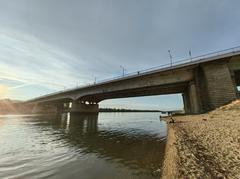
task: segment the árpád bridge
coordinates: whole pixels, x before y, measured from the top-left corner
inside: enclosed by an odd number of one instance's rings
[[[39,97],[26,101],[26,103],[35,105],[33,112],[37,113],[51,110],[59,112],[63,111],[67,108],[72,112],[79,112],[98,113],[98,103],[104,100],[108,99],[132,97],[181,93],[183,98],[184,107],[185,113],[202,113],[211,110],[228,103],[238,98],[239,96],[238,86],[240,86],[240,47],[234,48],[190,59],[187,61],[182,61],[162,67],[132,74],[118,78],[109,80],[91,85],[58,92]]]

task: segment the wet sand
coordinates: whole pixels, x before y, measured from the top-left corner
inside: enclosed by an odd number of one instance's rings
[[[166,179],[173,178],[215,178],[240,179],[240,99],[230,104],[215,110],[206,114],[196,115],[177,116],[173,117],[176,122],[168,124],[168,135],[165,158],[163,168],[162,178]],[[166,118],[164,119],[168,121],[170,119]]]

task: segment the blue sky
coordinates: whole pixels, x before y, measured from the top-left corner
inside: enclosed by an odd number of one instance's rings
[[[0,98],[11,98],[24,100],[41,95],[81,85],[93,83],[95,77],[100,80],[120,75],[121,71],[120,65],[124,66],[129,73],[169,62],[168,50],[172,50],[173,60],[188,58],[188,51],[192,50],[192,56],[199,55],[240,45],[240,2],[236,0],[160,0],[53,0],[46,1],[40,0],[0,0]],[[104,107],[118,107],[160,109],[182,108],[181,95],[172,95],[110,100],[106,100],[100,104]]]

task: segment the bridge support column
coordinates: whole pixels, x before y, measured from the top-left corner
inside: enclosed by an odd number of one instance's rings
[[[194,81],[190,81],[188,86],[186,90],[183,94],[183,98],[184,106],[185,113],[191,113],[196,114],[201,112],[199,100],[199,97],[197,93],[196,85]]]
[[[195,83],[192,80],[189,84],[188,90],[189,92],[189,96],[191,107],[190,105],[191,110],[191,114],[192,113],[196,114],[201,112],[200,109],[199,100],[196,87]]]
[[[73,101],[72,104],[71,109],[71,113],[98,113],[99,111],[99,105],[97,104],[88,104],[80,103],[77,101]]]
[[[32,113],[34,114],[43,113],[44,110],[42,106],[38,104],[36,104],[33,106]]]
[[[182,95],[183,100],[184,108],[185,113],[188,114],[191,112],[190,108],[190,104],[189,97],[187,92],[184,92]]]
[[[32,110],[32,113],[35,114],[43,114],[56,113],[57,111],[57,110],[56,106],[49,104],[35,104]]]
[[[57,103],[56,106],[56,113],[60,114],[64,112],[64,103]]]
[[[199,90],[199,94],[201,101],[201,108],[202,108],[204,112],[215,109],[216,108],[226,104],[236,99],[237,99],[236,85],[235,85],[230,72],[227,61],[223,61],[221,62],[214,62],[207,64],[202,65],[200,68],[200,73],[198,74],[199,78],[200,78],[198,82]]]

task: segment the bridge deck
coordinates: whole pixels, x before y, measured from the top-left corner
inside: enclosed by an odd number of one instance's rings
[[[235,56],[240,55],[240,47],[237,47],[229,49],[222,51],[216,52],[201,56],[196,57],[192,59],[190,59],[178,61],[172,64],[167,64],[162,66],[149,69],[128,74],[127,75],[122,77],[118,77],[98,82],[98,83],[90,85],[69,89],[64,91],[60,91],[58,92],[45,95],[26,101],[27,103],[30,102],[36,102],[40,100],[56,96],[73,93],[73,92],[80,91],[84,89],[87,89],[96,87],[104,85],[127,80],[146,76],[154,74],[161,73],[169,71],[173,71],[178,69],[187,68],[192,66],[196,66],[203,63],[219,60],[224,59]]]

